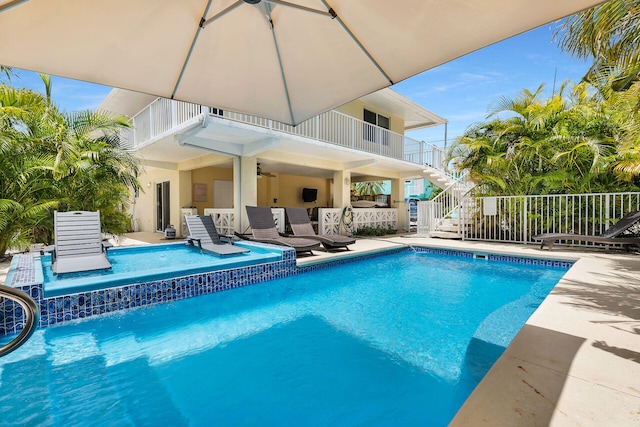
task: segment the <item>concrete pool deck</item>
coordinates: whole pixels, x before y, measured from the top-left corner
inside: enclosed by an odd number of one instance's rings
[[[349,251],[326,252],[314,251],[315,255],[298,258],[298,266],[408,245],[421,245],[448,249],[497,253],[528,257],[569,260],[575,261],[574,265],[543,302],[472,394],[453,420],[450,426],[609,426],[640,426],[640,254],[629,254],[617,251],[565,249],[556,246],[553,251],[541,250],[533,245],[493,244],[401,236],[388,238],[359,238]],[[132,233],[114,243],[118,245],[129,245],[166,242],[160,233]],[[0,283],[4,283],[8,262],[0,265]]]

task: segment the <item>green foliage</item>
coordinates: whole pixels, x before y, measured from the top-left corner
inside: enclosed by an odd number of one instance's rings
[[[544,102],[539,99],[543,86],[532,92],[524,89],[515,99],[503,97],[491,107],[487,122],[476,124],[455,141],[450,154],[459,170],[469,170],[471,179],[478,184],[476,195],[494,195],[558,194],[627,191],[639,191],[640,183],[633,169],[625,168],[623,161],[636,162],[640,159],[633,150],[624,150],[622,143],[630,137],[629,121],[633,119],[626,106],[622,114],[620,103],[605,101],[586,82],[570,88],[564,84],[557,93]],[[569,88],[571,93],[564,97]]]
[[[623,91],[629,89],[638,79],[640,72],[640,51],[637,46],[640,38],[640,0],[609,0],[601,5],[578,13],[564,20],[556,32],[561,48],[574,56],[582,59],[593,60],[593,64],[583,79],[606,91]]]
[[[384,181],[367,181],[365,182],[357,182],[353,184],[354,187],[358,195],[365,196],[374,196],[380,194],[384,191]]]
[[[363,226],[358,228],[354,235],[361,236],[380,236],[392,234],[396,234],[397,230],[391,227],[379,227]]]
[[[103,231],[114,234],[121,234],[126,231],[130,222],[126,213],[130,189],[138,188],[137,178],[140,172],[136,160],[120,147],[115,131],[128,125],[124,118],[113,118],[101,113],[88,111],[68,114],[59,111],[51,101],[51,82],[48,76],[42,76],[45,84],[45,95],[26,89],[15,89],[5,84],[0,85],[0,258],[9,247],[23,248],[34,241],[50,243],[52,238],[53,220],[52,210],[101,210]]]

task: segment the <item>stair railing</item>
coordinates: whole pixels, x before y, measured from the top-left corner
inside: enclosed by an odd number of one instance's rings
[[[422,202],[418,202],[418,216],[417,233],[421,235],[427,235],[443,224],[444,220],[451,216],[457,211],[459,216],[458,227],[458,234],[460,234],[464,220],[464,205],[463,200],[472,188],[469,184],[468,175],[468,171],[466,171],[458,176],[456,180],[430,201]]]
[[[8,354],[15,350],[25,343],[31,336],[35,330],[38,324],[40,315],[38,306],[34,299],[25,293],[21,291],[4,285],[0,285],[0,297],[11,300],[21,306],[24,312],[25,320],[24,326],[20,333],[8,343],[0,348],[0,357]]]

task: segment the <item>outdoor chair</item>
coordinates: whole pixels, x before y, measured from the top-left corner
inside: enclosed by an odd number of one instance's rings
[[[580,241],[597,243],[605,245],[618,245],[627,246],[640,245],[640,236],[624,235],[624,233],[640,220],[640,211],[634,211],[627,214],[616,223],[610,227],[603,233],[599,235],[587,235],[567,233],[549,233],[541,234],[531,237],[535,240],[541,241],[540,249],[543,249],[546,244],[550,251],[555,242],[562,240]]]
[[[107,257],[107,249],[112,246],[109,242],[102,243],[102,237],[99,211],[94,212],[84,211],[58,212],[54,211],[54,229],[55,245],[44,250],[52,253],[52,269],[55,274],[108,269],[112,267]]]
[[[193,215],[187,215],[185,219],[189,234],[186,239],[187,243],[198,247],[203,251],[211,252],[217,255],[228,255],[239,254],[249,252],[249,249],[235,246],[230,242],[223,242],[218,233],[212,217],[208,215],[203,216]]]
[[[285,210],[294,236],[318,241],[329,251],[343,248],[349,250],[348,246],[356,242],[355,238],[339,235],[318,235],[314,230],[309,217],[305,208],[295,208],[287,207]]]
[[[316,249],[320,246],[319,242],[305,238],[293,237],[288,237],[280,235],[275,224],[270,207],[258,207],[246,206],[247,215],[252,231],[252,236],[249,240],[265,243],[290,247],[295,249],[297,253],[308,252],[313,254],[312,250]],[[241,235],[239,236],[243,238],[248,238]]]

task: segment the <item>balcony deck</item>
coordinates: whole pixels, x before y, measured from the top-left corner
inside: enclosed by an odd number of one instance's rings
[[[125,147],[135,150],[163,137],[173,134],[178,130],[196,124],[209,125],[240,124],[261,133],[285,138],[291,136],[334,145],[362,152],[369,153],[422,166],[426,164],[443,170],[445,155],[444,150],[432,144],[416,140],[335,111],[329,111],[304,122],[295,127],[255,116],[171,100],[159,98],[131,119],[134,127],[122,135]]]

